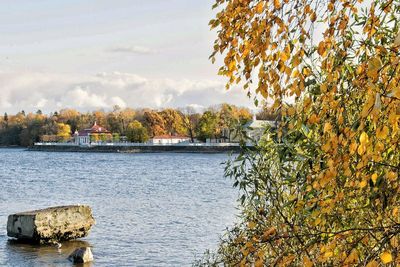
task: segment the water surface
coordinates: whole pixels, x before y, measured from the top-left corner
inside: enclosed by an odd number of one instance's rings
[[[117,154],[34,152],[17,149],[0,149],[0,266],[72,266],[65,258],[75,247],[91,245],[95,259],[91,266],[190,266],[192,261],[208,248],[215,248],[218,242],[219,234],[234,221],[236,192],[231,186],[231,181],[223,177],[223,162],[229,157],[225,154]],[[60,250],[55,247],[39,247],[9,242],[6,233],[7,214],[56,205],[77,204],[89,204],[92,208],[97,222],[88,237],[77,242],[64,243]]]

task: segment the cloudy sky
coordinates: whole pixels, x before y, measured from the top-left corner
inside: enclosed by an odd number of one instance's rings
[[[2,0],[0,11],[0,112],[35,111],[39,109],[48,112],[67,107],[81,110],[110,109],[114,105],[125,107],[146,107],[159,108],[163,107],[206,106],[225,102],[252,107],[252,103],[241,90],[225,91],[224,86],[224,78],[216,76],[218,65],[212,65],[208,59],[216,33],[209,31],[208,22],[213,16],[212,6],[213,0],[83,0]]]

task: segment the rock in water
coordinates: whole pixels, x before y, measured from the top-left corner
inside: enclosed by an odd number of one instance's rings
[[[78,263],[84,263],[93,261],[93,255],[90,248],[88,247],[84,247],[77,249],[67,258],[75,264]]]
[[[30,211],[13,214],[8,216],[7,229],[7,235],[21,240],[36,242],[46,243],[46,242],[70,240],[87,236],[92,226],[95,222],[93,217],[91,207],[84,205],[72,205],[68,206],[52,207],[40,210]]]

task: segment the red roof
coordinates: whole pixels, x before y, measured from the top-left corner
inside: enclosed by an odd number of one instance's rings
[[[154,136],[153,139],[189,139],[189,137],[188,136],[178,135],[157,135],[159,136]]]
[[[85,129],[78,132],[79,136],[88,136],[90,134],[110,134],[112,133],[105,128],[99,125],[95,122],[93,126],[90,128]]]

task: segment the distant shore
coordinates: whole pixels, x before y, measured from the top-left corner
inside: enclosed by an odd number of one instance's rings
[[[123,146],[115,145],[111,146],[103,145],[86,146],[56,145],[35,145],[27,149],[33,151],[60,152],[86,152],[109,153],[160,153],[164,152],[177,153],[236,153],[240,152],[242,148],[238,145],[220,146],[218,145],[214,146],[210,145],[206,146],[180,145],[151,145]]]

